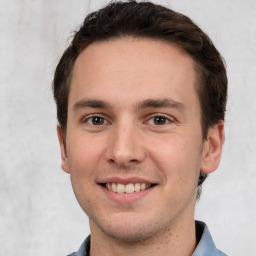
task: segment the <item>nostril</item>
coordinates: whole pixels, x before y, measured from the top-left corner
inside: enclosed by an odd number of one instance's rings
[[[109,162],[114,163],[115,161],[113,159],[109,159]]]
[[[111,164],[114,164],[122,166],[131,166],[138,163],[139,161],[135,159],[131,159],[131,160],[116,158],[117,159],[111,158],[109,160],[108,158],[108,162]]]

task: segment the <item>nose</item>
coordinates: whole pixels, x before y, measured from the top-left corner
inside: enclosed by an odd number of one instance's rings
[[[133,166],[142,162],[143,162],[146,156],[146,152],[143,143],[141,133],[138,128],[133,125],[128,125],[126,121],[125,124],[119,125],[112,129],[111,135],[109,139],[109,142],[106,155],[107,161],[118,166],[124,167],[128,167]]]

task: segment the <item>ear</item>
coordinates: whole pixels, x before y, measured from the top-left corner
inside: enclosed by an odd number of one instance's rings
[[[206,173],[210,173],[216,170],[219,164],[221,156],[223,144],[225,139],[224,128],[224,123],[225,122],[221,121],[220,122],[209,128],[205,142],[204,140],[203,151],[203,157],[201,167],[201,172]]]
[[[64,136],[63,131],[59,125],[57,125],[57,130],[58,138],[60,146],[61,154],[61,167],[66,173],[70,173],[69,168],[68,159],[66,151],[66,147],[65,134]]]

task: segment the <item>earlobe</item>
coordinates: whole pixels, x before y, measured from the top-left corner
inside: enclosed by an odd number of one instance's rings
[[[66,144],[65,139],[62,128],[58,125],[57,126],[57,130],[58,138],[60,146],[61,156],[61,167],[65,172],[70,173],[69,170],[68,160],[66,150]]]
[[[224,128],[224,123],[225,122],[221,121],[208,129],[207,138],[204,142],[203,151],[203,157],[201,167],[201,172],[206,173],[210,173],[216,170],[219,164],[221,156],[223,144],[225,139]]]

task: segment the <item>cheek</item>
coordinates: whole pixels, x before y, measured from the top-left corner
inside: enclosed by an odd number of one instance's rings
[[[77,174],[71,173],[71,181],[74,193],[78,202],[80,206],[83,210],[84,212],[88,213],[92,210],[90,210],[92,207],[92,202],[91,198],[93,197],[93,194],[89,183],[87,178],[83,176],[83,177],[78,176]]]
[[[67,140],[67,149],[68,159],[70,171],[70,177],[74,193],[82,209],[86,212],[90,212],[91,207],[91,198],[95,197],[94,192],[95,171],[97,168],[98,161],[97,152],[97,148],[95,144],[89,143],[88,139],[87,139],[82,136],[78,137],[75,136],[71,137],[71,135],[69,139],[70,143],[69,144]]]
[[[193,183],[197,184],[197,179],[199,174],[201,162],[201,145],[198,141],[192,140],[184,140],[184,136],[169,136],[169,138],[165,138],[161,144],[156,143],[152,143],[151,158],[156,164],[158,169],[162,172],[165,177],[166,181],[171,187],[174,183],[181,186],[190,181]]]
[[[90,137],[84,136],[70,136],[69,140],[67,142],[67,151],[68,159],[70,167],[71,175],[81,176],[90,176],[92,172],[93,173],[96,166],[99,162],[102,154],[102,150],[100,146],[99,145],[101,144],[97,139],[91,140]]]

